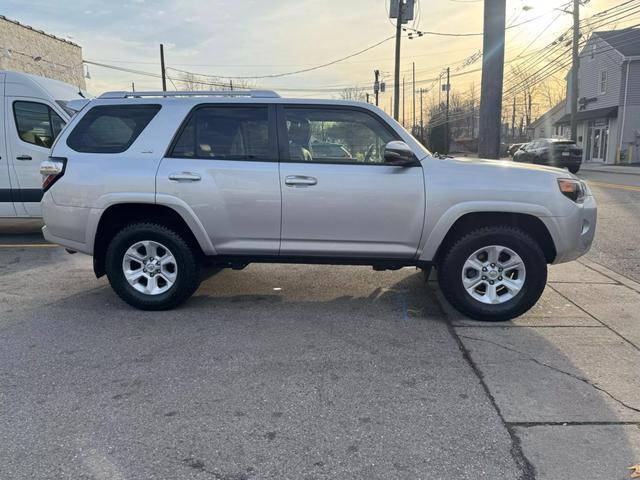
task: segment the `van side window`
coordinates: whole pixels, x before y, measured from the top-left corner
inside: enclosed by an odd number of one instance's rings
[[[169,157],[178,158],[193,158],[229,160],[273,160],[272,150],[270,146],[270,140],[268,107],[264,106],[239,107],[233,106],[203,106],[194,110],[175,142]]]
[[[104,105],[91,108],[80,120],[67,139],[67,145],[77,152],[90,153],[122,153],[129,148],[155,116],[160,109],[161,105]]]
[[[13,104],[13,109],[16,126],[19,137],[22,141],[45,148],[50,148],[58,135],[65,126],[65,121],[54,111],[49,106],[42,103],[27,101],[15,101]]]

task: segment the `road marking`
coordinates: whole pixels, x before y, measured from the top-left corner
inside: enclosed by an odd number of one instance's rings
[[[598,187],[618,189],[634,191],[640,192],[640,186],[635,186],[615,184],[603,182],[600,182],[588,181],[588,184],[591,185]]]
[[[0,249],[5,248],[55,248],[59,247],[59,245],[51,244],[0,244]]]

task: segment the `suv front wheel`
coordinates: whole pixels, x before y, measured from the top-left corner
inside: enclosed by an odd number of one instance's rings
[[[105,263],[107,276],[114,291],[127,303],[142,310],[163,310],[170,309],[186,301],[198,288],[200,276],[197,258],[193,250],[182,236],[164,226],[152,223],[141,223],[127,226],[116,234],[109,244],[106,252]]]
[[[512,319],[528,311],[539,299],[546,285],[547,273],[546,258],[536,241],[523,231],[518,228],[506,226],[482,227],[467,234],[455,241],[445,254],[438,266],[438,277],[441,289],[448,301],[459,311],[474,319],[484,321],[503,321]]]

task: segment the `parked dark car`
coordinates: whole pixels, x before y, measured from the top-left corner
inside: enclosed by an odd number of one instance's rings
[[[333,158],[348,159],[352,158],[351,153],[343,146],[339,144],[333,143],[311,143],[311,153],[314,158]]]
[[[525,143],[514,143],[509,146],[508,151],[509,156],[513,157],[516,152],[520,149],[521,149],[524,144],[525,146]]]
[[[577,146],[575,142],[569,140],[555,139],[538,139],[522,146],[513,156],[513,161],[520,162],[547,165],[562,168],[566,168],[572,173],[577,173],[580,169],[582,158],[582,149]]]

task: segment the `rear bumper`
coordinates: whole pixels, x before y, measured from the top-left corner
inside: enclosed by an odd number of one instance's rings
[[[585,198],[584,204],[577,204],[575,210],[571,215],[564,217],[549,217],[544,220],[552,234],[556,248],[556,257],[553,263],[555,264],[567,262],[574,260],[587,253],[591,247],[595,234],[597,219],[597,206],[594,197],[590,195]]]
[[[556,155],[551,158],[545,158],[541,159],[538,163],[555,167],[564,168],[571,166],[577,166],[581,165],[582,161],[582,156],[574,156],[564,157],[560,155]]]
[[[93,238],[88,238],[87,231],[93,231],[86,228],[95,224],[96,213],[96,209],[80,207],[73,207],[57,205],[54,201],[50,192],[45,192],[41,201],[42,213],[45,225],[42,230],[44,236],[47,241],[58,244],[66,248],[91,255],[93,252]]]
[[[43,236],[48,242],[57,244],[71,250],[88,254],[92,254],[92,250],[86,247],[88,246],[84,243],[71,240],[61,237],[55,235],[51,233],[50,229],[45,225],[42,229]]]

